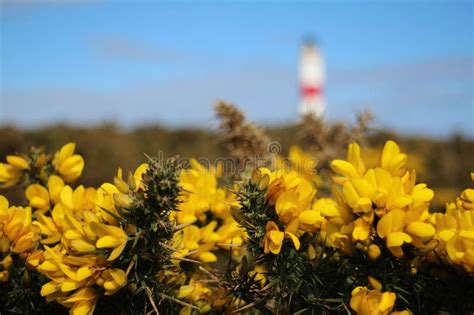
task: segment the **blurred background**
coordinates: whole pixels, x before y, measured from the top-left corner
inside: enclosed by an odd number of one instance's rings
[[[325,106],[321,118],[329,124],[335,122],[352,123],[356,113],[367,108],[376,116],[368,139],[369,146],[379,147],[388,139],[394,139],[419,162],[420,177],[439,192],[442,201],[454,197],[458,190],[470,184],[469,173],[474,167],[474,6],[472,1],[409,1],[269,2],[180,2],[72,0],[1,0],[0,129],[0,157],[25,149],[30,145],[45,145],[50,151],[69,141],[77,142],[79,152],[85,156],[86,166],[82,182],[88,185],[111,179],[119,165],[129,170],[145,159],[143,153],[188,156],[215,158],[224,154],[216,129],[218,124],[212,109],[215,102],[222,99],[235,103],[249,119],[264,127],[272,139],[281,142],[285,152],[293,141],[305,92],[318,94]],[[317,50],[317,65],[309,75],[316,85],[307,90],[302,49],[309,38]]]

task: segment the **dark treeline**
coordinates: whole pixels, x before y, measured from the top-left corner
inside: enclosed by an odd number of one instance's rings
[[[144,127],[126,131],[113,124],[105,124],[101,126],[82,128],[59,125],[33,130],[20,130],[13,127],[0,127],[0,158],[3,162],[6,155],[24,151],[30,146],[44,146],[51,153],[65,143],[72,141],[77,143],[77,152],[84,156],[86,163],[80,183],[86,185],[96,185],[111,180],[120,166],[126,171],[132,170],[147,159],[145,155],[166,157],[178,155],[182,157],[205,157],[211,161],[224,156],[225,151],[216,130],[192,129],[168,129],[158,126]],[[423,158],[424,170],[419,175],[420,181],[426,182],[432,188],[447,188],[459,190],[472,185],[469,174],[474,168],[474,141],[459,135],[455,135],[447,139],[439,139],[411,136],[402,136],[387,132],[372,132],[367,139],[368,146],[380,147],[389,138],[399,143],[403,151]],[[265,129],[270,139],[281,143],[283,154],[287,153],[289,147],[295,143],[296,126],[289,125],[280,127],[270,127]],[[20,203],[23,197],[14,188],[1,192]]]

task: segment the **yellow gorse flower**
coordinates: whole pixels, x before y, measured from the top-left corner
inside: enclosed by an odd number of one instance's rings
[[[12,255],[20,254],[24,257],[26,257],[33,251],[37,244],[39,239],[37,230],[32,224],[32,212],[30,207],[25,207],[27,208],[13,206],[9,207],[9,203],[5,197],[0,195],[0,258],[3,258],[0,262],[0,283],[5,282],[9,280],[9,269],[12,265],[13,262]]]
[[[49,301],[56,300],[64,306],[72,309],[69,314],[92,314],[99,295],[92,285],[96,284],[99,285],[103,284],[100,277],[102,273],[108,272],[108,270],[103,271],[103,268],[98,268],[102,263],[99,257],[95,256],[85,256],[79,257],[69,256],[61,252],[60,247],[50,248],[46,245],[43,253],[43,257],[38,258],[39,263],[37,267],[37,270],[47,276],[51,281],[43,285],[40,294],[45,297]]]
[[[108,261],[113,258],[114,252],[113,251],[108,260],[102,255],[82,253],[73,254],[73,255],[65,253],[60,244],[52,248],[45,245],[45,251],[37,254],[29,261],[31,265],[36,265],[37,270],[47,276],[51,281],[42,286],[41,295],[46,297],[49,300],[56,300],[67,307],[71,307],[71,313],[77,312],[83,308],[91,312],[95,306],[97,296],[94,297],[91,292],[95,291],[94,286],[101,286],[105,291],[105,295],[110,295],[115,293],[126,284],[127,280],[125,272],[120,269],[107,269]],[[89,298],[84,300],[78,300],[74,298],[86,292]],[[118,244],[105,244],[112,247]],[[103,237],[96,242],[100,244],[99,240],[105,238]],[[102,246],[97,245],[98,249]]]
[[[461,210],[466,211],[474,210],[474,189],[470,188],[463,190],[460,195],[456,200],[456,207]]]
[[[189,257],[205,263],[215,262],[218,258],[213,252],[220,248],[231,250],[233,254],[237,255],[242,252],[239,248],[245,238],[244,231],[234,220],[230,214],[230,208],[240,206],[235,194],[218,186],[218,178],[221,172],[219,167],[216,169],[212,168],[208,169],[192,158],[190,164],[192,168],[181,170],[179,183],[184,188],[180,195],[180,202],[177,210],[171,213],[177,224],[185,225],[197,221],[205,225],[200,228],[196,225],[187,225],[174,236],[174,247],[178,250],[173,256],[178,257]],[[220,221],[213,220],[207,221],[207,213]]]
[[[452,203],[447,204],[446,211],[444,214],[438,213],[432,215],[432,221],[436,228],[436,238],[440,245],[436,249],[437,254],[449,263],[463,267],[463,269],[474,276],[474,189],[468,188],[461,192],[460,196]]]
[[[0,283],[3,282],[7,282],[9,279],[9,268],[12,266],[13,262],[11,255],[6,255],[0,262],[0,266],[2,270],[0,272]]]
[[[114,294],[119,290],[126,285],[127,281],[127,276],[125,272],[121,269],[113,268],[115,269],[107,269],[101,273],[99,278],[96,280],[96,284],[103,287],[105,290],[105,295],[110,295]]]
[[[339,214],[336,203],[332,199],[328,198],[321,198],[316,201],[311,207],[310,209],[300,212],[298,216],[299,229],[306,232],[314,232],[318,230],[325,230],[329,221],[330,221],[331,216],[339,216]]]
[[[75,145],[69,143],[57,153],[53,162],[60,176],[53,175],[48,178],[46,186],[35,184],[30,185],[24,190],[30,206],[35,209],[36,219],[31,224],[40,231],[44,250],[36,251],[27,258],[27,263],[51,280],[43,286],[40,293],[49,301],[55,301],[69,308],[71,314],[92,314],[100,294],[112,295],[127,284],[127,276],[123,270],[109,267],[111,262],[119,258],[128,242],[128,235],[119,224],[119,213],[115,207],[114,195],[120,193],[116,186],[104,183],[99,189],[81,186],[74,189],[65,183],[75,180],[81,173],[84,164],[81,157],[73,154]],[[29,217],[31,222],[31,207]]]
[[[219,237],[217,245],[225,248],[229,246],[238,246],[242,244],[246,238],[244,230],[240,227],[238,223],[230,216],[223,221],[221,226],[215,231]]]
[[[376,260],[380,257],[381,253],[380,247],[374,244],[370,244],[368,247],[368,255],[370,259],[375,261]]]
[[[376,232],[378,236],[386,240],[387,248],[397,257],[403,256],[402,245],[408,243],[420,248],[425,248],[433,236],[435,231],[430,221],[429,208],[429,202],[433,197],[433,191],[427,188],[425,184],[416,184],[416,175],[414,171],[410,172],[406,170],[407,155],[401,153],[397,143],[388,140],[383,149],[378,167],[367,169],[361,155],[360,147],[354,143],[349,146],[347,160],[336,160],[331,163],[332,168],[339,176],[332,177],[339,192],[335,192],[338,203],[352,212],[354,219],[342,225],[336,235],[344,234],[354,242],[370,243]],[[377,226],[373,226],[375,215],[379,218]]]
[[[273,171],[262,167],[255,171],[252,177],[251,182],[257,186],[259,190],[264,191],[267,204],[271,206],[278,218],[279,223],[284,227],[284,231],[280,231],[278,222],[270,221],[266,223],[265,234],[263,241],[264,252],[267,253],[279,254],[283,246],[284,239],[289,238],[298,251],[300,244],[298,236],[306,232],[314,232],[326,224],[326,221],[321,215],[319,211],[314,211],[312,207],[317,191],[315,185],[309,181],[301,174],[295,171],[280,169]],[[320,204],[326,201],[321,199]]]
[[[129,173],[126,182],[123,178],[123,173],[121,168],[118,169],[116,178],[114,176],[114,184],[105,183],[101,187],[103,191],[104,203],[100,202],[100,207],[107,209],[110,212],[120,215],[114,208],[114,204],[115,205],[121,208],[127,208],[131,206],[133,202],[132,198],[127,194],[131,191],[136,191],[141,188],[143,188],[142,179],[143,174],[147,171],[147,164],[141,164],[135,171],[133,174]],[[107,193],[112,199],[112,203],[108,200]],[[111,218],[107,218],[107,220],[111,220]]]
[[[67,143],[56,153],[52,162],[53,165],[65,182],[72,182],[76,180],[82,173],[84,166],[84,159],[79,154],[74,154],[75,148],[75,143]]]
[[[61,251],[59,246],[52,248],[45,246],[45,250],[42,261],[37,267],[38,270],[53,280],[43,285],[41,292],[41,296],[48,296],[58,292],[66,293],[77,289],[86,286],[93,275],[100,272],[92,268],[99,264],[98,257],[94,256],[73,257],[67,255]]]
[[[264,265],[257,265],[253,270],[249,271],[249,275],[254,277],[255,281],[260,281],[263,287],[267,282],[266,273],[268,272]]]
[[[352,296],[350,302],[350,307],[359,315],[386,315],[390,314],[394,306],[396,298],[396,294],[392,292],[382,292],[376,289],[374,290],[370,290],[365,287],[356,287],[352,292]]]
[[[93,233],[97,236],[97,240],[95,244],[95,248],[101,249],[105,248],[111,250],[110,254],[107,259],[108,261],[112,261],[118,258],[125,248],[128,238],[126,233],[122,228],[93,221],[90,224],[90,228]]]
[[[275,205],[275,210],[281,222],[288,224],[293,220],[297,220],[300,213],[305,210],[309,209],[317,192],[316,188],[308,181],[294,171],[277,170],[273,172],[266,168],[260,168],[259,171],[262,176],[268,176],[269,182],[267,189],[267,198],[270,204]]]
[[[67,297],[68,298],[58,299],[63,306],[70,308],[70,315],[92,315],[94,312],[95,306],[99,297],[97,290],[91,287],[86,287],[77,291],[73,294]]]
[[[32,250],[35,246],[38,240],[37,230],[32,226],[32,211],[30,207],[22,208],[24,207],[14,207],[16,206],[9,207],[8,200],[4,197],[0,195],[0,253],[21,253]]]
[[[61,203],[55,206],[50,217],[42,214],[38,214],[38,220],[33,223],[40,228],[42,234],[47,237],[41,242],[48,244],[54,244],[60,241],[67,249],[80,253],[85,253],[94,252],[100,249],[110,249],[111,251],[108,260],[112,261],[118,257],[125,247],[128,239],[127,234],[119,227],[101,222],[100,217],[94,212],[86,208],[81,211],[75,208],[71,209],[69,206],[74,206],[74,203],[65,204]],[[76,200],[79,204],[88,205],[87,199],[85,200]],[[85,194],[83,197],[87,198]]]
[[[174,246],[177,250],[173,256],[178,258],[190,256],[189,257],[205,263],[209,263],[217,261],[217,256],[212,251],[217,249],[216,243],[219,239],[219,234],[214,231],[217,226],[217,221],[213,221],[201,228],[195,225],[191,225],[184,227],[180,233],[176,233],[174,239]]]
[[[191,278],[188,284],[181,286],[178,292],[177,298],[183,298],[190,302],[198,305],[200,313],[205,313],[209,312],[212,308],[211,302],[213,293],[211,289],[204,284],[193,278]],[[180,311],[180,315],[192,314],[192,309],[189,307],[185,307]]]
[[[0,163],[0,188],[4,188],[11,187],[19,183],[22,177],[24,172],[29,169],[29,164],[27,160],[23,157],[15,155],[9,155],[5,158],[7,163]]]
[[[266,254],[271,253],[276,255],[280,253],[283,243],[284,239],[286,238],[290,239],[294,246],[297,251],[300,247],[300,242],[297,236],[295,235],[296,231],[297,225],[288,225],[285,231],[280,231],[278,225],[272,221],[268,221],[266,227],[266,235],[264,239],[264,251]]]
[[[220,175],[219,169],[212,168],[208,169],[193,158],[190,162],[190,168],[183,170],[180,175],[180,184],[183,189],[177,211],[173,214],[178,224],[193,222],[197,220],[204,221],[206,212],[209,211],[219,218],[224,218],[230,215],[230,207],[238,205],[235,195],[225,189],[218,187],[218,182],[217,180]]]
[[[199,309],[199,313],[203,314],[209,312],[222,310],[230,300],[223,287],[217,287],[209,285],[206,281],[202,281],[199,275],[195,273],[190,278],[187,284],[182,285],[177,292],[177,298],[192,304]],[[180,315],[190,315],[195,313],[191,307],[185,306],[179,312]]]

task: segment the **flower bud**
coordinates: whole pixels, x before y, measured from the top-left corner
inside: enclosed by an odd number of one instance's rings
[[[133,201],[128,195],[122,194],[114,194],[114,200],[116,205],[120,207],[127,208],[131,206],[133,202]]]
[[[381,254],[381,250],[380,250],[379,246],[378,246],[374,244],[370,244],[368,248],[368,255],[370,259],[374,261],[378,259]]]
[[[252,174],[250,181],[252,184],[256,185],[261,177],[261,174],[260,170],[256,169],[255,169]]]
[[[263,190],[265,190],[268,186],[270,179],[270,177],[266,174],[259,179],[258,185],[258,189],[262,191]]]
[[[1,271],[0,274],[0,283],[3,282],[9,281],[8,280],[9,276],[9,272],[7,271]]]
[[[379,282],[376,278],[369,276],[368,275],[368,280],[370,284],[375,290],[380,290],[378,291],[382,290],[383,287],[380,281]]]
[[[12,257],[9,255],[7,256],[1,261],[0,260],[0,264],[3,268],[5,270],[9,269],[13,263]]]
[[[10,247],[10,243],[9,239],[5,236],[4,236],[0,238],[0,253],[5,253],[9,251]]]
[[[36,250],[29,255],[28,256],[26,260],[27,264],[27,266],[31,268],[35,268],[44,261],[44,252],[41,250]]]
[[[315,259],[317,255],[317,254],[316,250],[314,246],[310,244],[308,247],[307,252],[308,258],[311,260]]]
[[[129,188],[126,182],[120,178],[116,177],[114,177],[113,181],[115,186],[116,186],[119,191],[123,194],[127,194],[129,192]]]

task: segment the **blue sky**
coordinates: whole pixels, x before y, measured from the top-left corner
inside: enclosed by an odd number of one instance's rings
[[[216,125],[211,108],[217,99],[231,100],[244,110],[250,119],[263,123],[276,124],[295,121],[297,117],[297,66],[300,41],[308,34],[316,37],[322,48],[327,62],[327,120],[352,120],[355,112],[368,106],[377,116],[376,127],[393,129],[400,132],[447,137],[455,131],[474,138],[474,46],[473,2],[448,1],[438,2],[410,1],[266,2],[180,2],[64,0],[2,0],[1,16],[0,123],[32,127],[58,122],[77,124],[97,124],[104,121],[115,121],[126,127],[157,122],[172,126],[195,125],[211,128]]]

